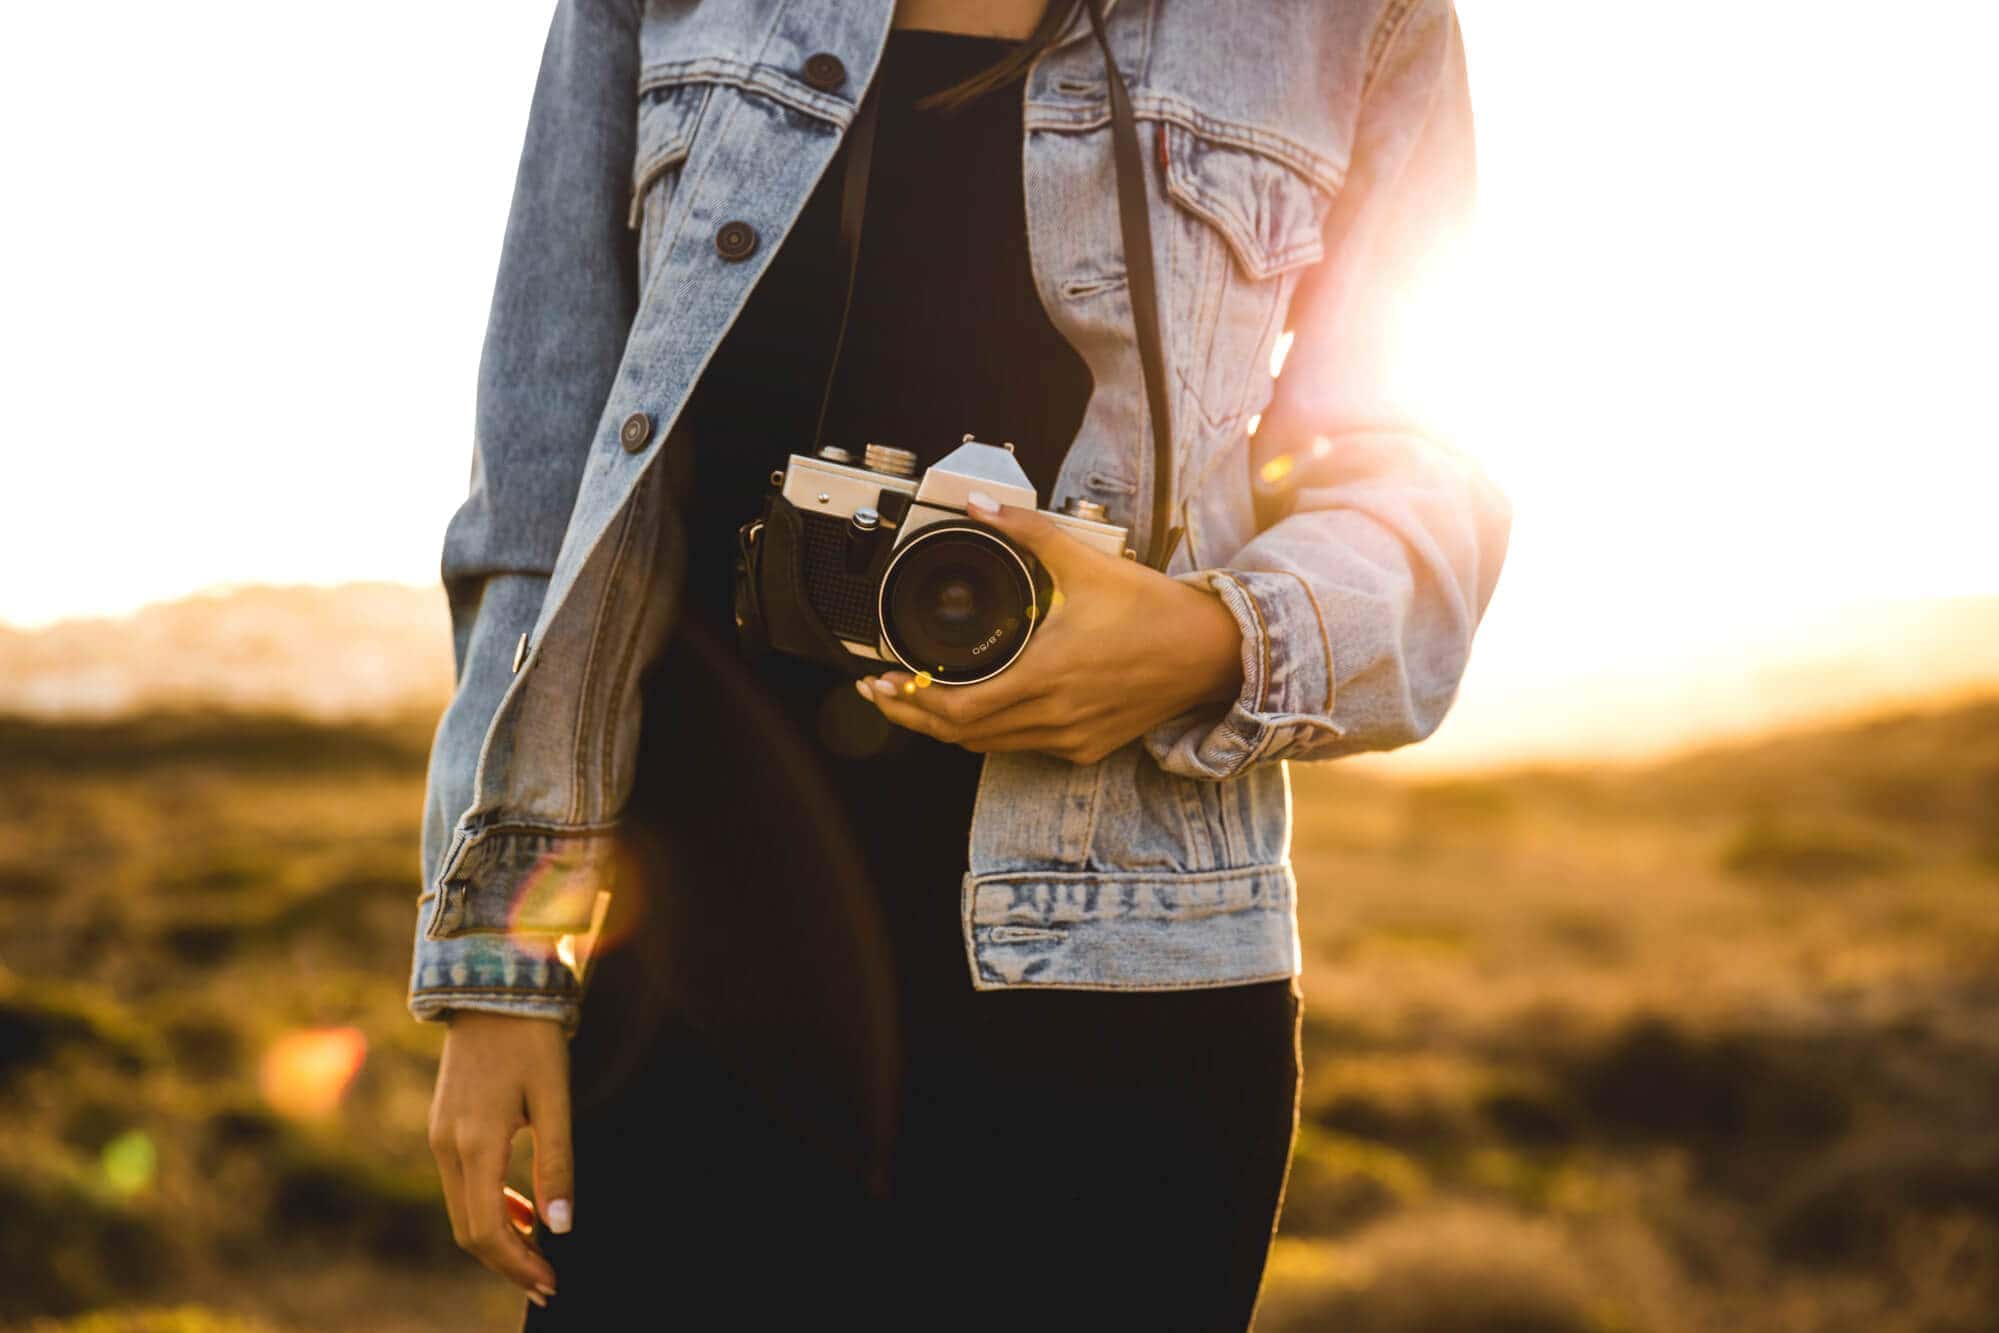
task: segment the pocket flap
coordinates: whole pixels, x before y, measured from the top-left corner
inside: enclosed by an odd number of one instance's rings
[[[642,220],[644,200],[649,189],[665,173],[681,165],[688,156],[694,126],[705,98],[705,86],[693,83],[663,86],[647,91],[641,98],[638,121],[638,145],[635,153],[631,199],[627,225],[635,230]]]
[[[1224,237],[1244,275],[1259,281],[1290,269],[1317,262],[1325,254],[1321,227],[1331,202],[1331,192],[1275,156],[1247,145],[1201,134],[1175,121],[1162,121],[1160,130],[1167,192],[1180,205],[1205,220]]]

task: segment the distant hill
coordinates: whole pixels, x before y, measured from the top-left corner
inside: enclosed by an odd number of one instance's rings
[[[1362,767],[1415,773],[1489,768],[1514,763],[1656,758],[1701,744],[1999,689],[1999,598],[1914,599],[1849,609],[1833,617],[1775,622],[1755,639],[1723,650],[1677,645],[1664,635],[1643,661],[1584,671],[1544,657],[1515,627],[1494,625],[1478,644],[1463,693],[1439,733],[1422,744],[1353,761]],[[448,619],[441,589],[386,583],[356,583],[329,587],[242,585],[147,607],[127,618],[65,620],[34,631],[0,627],[0,714],[103,719],[146,709],[219,708],[329,719],[420,715],[441,707],[452,688]]]
[[[1437,733],[1422,743],[1383,755],[1357,756],[1354,762],[1365,768],[1412,773],[1478,769],[1528,762],[1651,761],[1711,743],[1848,720],[1895,709],[1942,704],[1999,691],[1999,597],[1960,597],[1878,602],[1772,620],[1753,634],[1732,642],[1710,631],[1704,641],[1683,642],[1686,627],[1663,626],[1656,641],[1633,647],[1630,659],[1591,669],[1564,663],[1559,652],[1539,654],[1509,625],[1479,639],[1461,695]]]
[[[64,620],[33,631],[0,627],[0,711],[52,717],[106,717],[143,709],[216,706],[255,711],[286,711],[328,719],[398,713],[442,706],[452,688],[448,616],[441,589],[371,581],[326,587],[249,585],[151,605],[125,618]]]

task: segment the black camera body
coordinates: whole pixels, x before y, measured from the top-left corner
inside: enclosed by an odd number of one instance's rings
[[[965,498],[977,489],[1003,505],[1034,506],[1038,498],[1010,448],[980,443],[967,434],[960,446],[917,478],[912,452],[871,444],[857,463],[845,449],[827,447],[812,456],[792,454],[760,516],[740,529],[736,577],[736,619],[747,651],[773,650],[818,661],[858,676],[899,666],[939,684],[970,684],[993,677],[1017,660],[1048,608],[1052,582],[1033,555],[969,513]],[[1045,515],[1079,541],[1108,554],[1129,555],[1127,529],[1107,522],[1101,505],[1071,499]]]

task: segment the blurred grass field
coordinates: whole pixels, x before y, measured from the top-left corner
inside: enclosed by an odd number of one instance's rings
[[[1420,782],[1368,776],[1337,764],[1294,768],[1307,995],[1306,1085],[1298,1148],[1259,1329],[1362,1333],[1831,1333],[1985,1333],[1999,1318],[1999,699],[1771,738],[1642,768],[1538,769]],[[411,1022],[404,1007],[428,718],[364,726],[180,712],[102,723],[0,722],[0,1180],[0,1326],[77,1333],[256,1333],[271,1330],[507,1330],[518,1326],[520,1299],[452,1247],[423,1133],[440,1028]]]

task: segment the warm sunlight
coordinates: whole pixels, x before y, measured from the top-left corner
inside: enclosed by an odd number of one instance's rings
[[[1930,24],[1885,25],[1823,6],[1698,4],[1671,12],[1580,2],[1516,6],[1462,5],[1478,124],[1481,209],[1477,231],[1412,308],[1403,361],[1414,390],[1503,483],[1517,507],[1512,544],[1453,733],[1501,692],[1613,673],[1697,671],[1856,605],[1999,591],[1999,561],[1986,510],[1999,481],[1999,412],[1990,393],[1999,218],[1981,141],[1999,106],[1981,66],[1999,31],[1989,6],[1950,5],[1948,41]],[[443,524],[465,489],[474,367],[546,5],[374,5],[379,21],[324,25],[291,8],[230,4],[238,46],[218,45],[162,7],[130,6],[109,26],[74,7],[36,10],[0,95],[15,121],[48,127],[22,144],[16,175],[77,206],[14,215],[4,256],[16,386],[11,451],[0,623],[113,613],[217,584],[385,579],[433,587]],[[105,206],[97,145],[120,137],[129,108],[89,90],[165,59],[188,72],[147,112],[155,140],[178,146],[121,163],[120,195],[148,200],[146,227]],[[290,98],[283,118],[237,115],[243,84],[341,86],[366,69],[367,98]],[[69,467],[86,447],[109,478],[83,511]],[[118,301],[118,348],[101,347],[102,308]],[[256,49],[291,53],[260,75]]]

